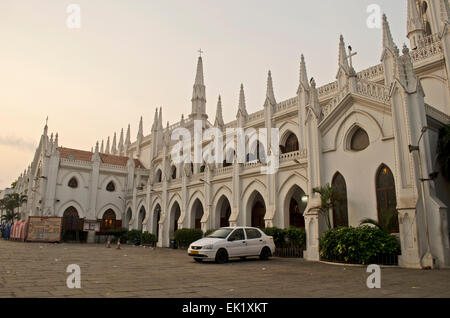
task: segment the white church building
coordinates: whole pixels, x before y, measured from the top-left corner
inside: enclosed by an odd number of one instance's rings
[[[209,120],[207,116],[202,56],[198,60],[192,99],[192,110],[188,117],[166,127],[162,121],[162,109],[156,110],[150,135],[144,133],[142,116],[136,139],[132,141],[130,128],[87,151],[59,147],[58,135],[50,135],[46,124],[32,163],[19,177],[15,191],[29,196],[20,211],[23,219],[33,216],[64,216],[63,227],[76,227],[86,221],[101,220],[101,230],[117,227],[147,231],[158,236],[158,246],[168,247],[175,230],[182,228],[200,228],[204,231],[224,226],[288,227],[292,225],[306,228],[308,246],[303,256],[309,260],[319,260],[319,237],[327,228],[324,215],[319,212],[320,198],[313,188],[331,184],[340,195],[340,204],[330,213],[332,226],[359,226],[361,219],[370,218],[381,221],[396,210],[398,216],[388,225],[392,233],[398,233],[401,243],[400,266],[413,268],[450,266],[449,231],[450,182],[441,176],[429,178],[440,169],[435,159],[439,129],[450,123],[450,8],[447,0],[408,0],[407,34],[411,48],[397,46],[393,40],[387,18],[383,16],[381,62],[366,70],[355,70],[352,64],[352,52],[340,37],[336,65],[336,79],[325,86],[316,87],[315,80],[307,75],[307,58],[301,56],[298,89],[289,100],[279,101],[275,98],[270,71],[267,80],[266,101],[259,112],[247,113],[244,89],[241,85],[235,121],[225,123],[222,117],[222,105],[219,97],[215,119]],[[194,133],[194,121],[201,121],[204,131],[214,126],[224,132],[224,157],[222,163],[175,163],[171,155],[175,142],[171,140],[172,132],[181,127]],[[246,144],[246,162],[236,161],[234,135],[225,136],[231,128],[279,128],[279,148],[266,152],[262,143]],[[266,164],[261,152],[270,155],[278,153],[279,167],[275,173],[265,174],[260,171]],[[209,147],[213,139],[203,138],[202,147]],[[266,140],[272,140],[270,129]]]

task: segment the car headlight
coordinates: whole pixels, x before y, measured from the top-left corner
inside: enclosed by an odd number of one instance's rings
[[[210,245],[206,245],[201,248],[203,249],[209,250],[213,249],[213,245],[211,243]]]

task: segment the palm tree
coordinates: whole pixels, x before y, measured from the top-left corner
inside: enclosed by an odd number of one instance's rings
[[[361,219],[360,226],[367,224],[373,225],[383,231],[388,232],[386,233],[391,233],[391,226],[393,218],[398,216],[398,215],[397,211],[386,211],[388,212],[382,214],[386,217],[384,217],[379,220],[381,221],[377,221],[375,220],[370,218],[366,218],[362,220]]]
[[[7,224],[9,223],[13,223],[15,221],[13,220],[18,220],[20,218],[20,214],[7,210],[5,214],[1,216],[1,221]]]
[[[314,193],[318,193],[320,195],[321,199],[321,204],[320,211],[326,218],[327,224],[329,229],[331,229],[331,223],[329,213],[330,215],[329,211],[334,208],[339,196],[335,189],[329,184],[325,184],[327,185],[320,187],[312,189]]]
[[[0,201],[0,210],[5,210],[6,214],[1,218],[2,222],[4,219],[7,223],[20,218],[20,214],[15,212],[15,210],[21,206],[21,205],[27,201],[27,196],[25,195],[21,195],[17,193],[11,193],[13,194],[8,194],[1,200]]]
[[[442,175],[446,180],[450,181],[450,124],[440,129],[437,150],[437,158],[441,171]]]

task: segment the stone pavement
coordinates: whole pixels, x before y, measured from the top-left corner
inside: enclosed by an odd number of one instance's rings
[[[185,251],[178,250],[145,248],[123,245],[121,250],[117,250],[114,246],[109,249],[102,245],[23,243],[0,240],[0,297],[178,297],[182,298],[205,297],[260,297],[265,298],[296,297],[450,297],[450,269],[429,271],[404,269],[387,267],[381,270],[381,289],[374,290],[366,288],[366,267],[354,266],[339,266],[320,263],[307,262],[301,259],[273,258],[266,262],[251,259],[244,261],[238,260],[222,265],[211,263],[198,264],[188,257]],[[66,285],[66,280],[69,274],[65,270],[69,264],[78,264],[81,269],[81,289],[69,289]]]

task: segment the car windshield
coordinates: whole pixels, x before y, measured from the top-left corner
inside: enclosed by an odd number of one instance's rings
[[[234,229],[226,228],[222,228],[215,231],[206,237],[211,238],[219,238],[223,239],[227,237],[232,231]]]

